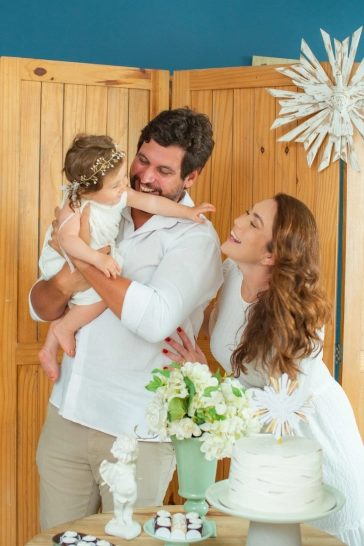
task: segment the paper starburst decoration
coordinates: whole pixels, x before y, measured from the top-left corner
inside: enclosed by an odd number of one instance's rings
[[[271,377],[270,380],[271,384],[263,389],[255,389],[253,400],[257,410],[255,416],[259,418],[265,433],[272,433],[280,442],[282,435],[294,435],[294,430],[300,419],[304,420],[307,424],[307,415],[314,413],[314,409],[311,403],[311,398],[304,390],[299,388],[299,380],[292,381],[285,372],[278,380]]]
[[[351,165],[355,170],[360,171],[353,143],[353,123],[364,139],[364,58],[349,82],[362,30],[361,26],[352,36],[351,44],[349,52],[349,36],[342,43],[335,39],[333,51],[330,37],[325,31],[321,30],[322,37],[330,64],[332,69],[333,81],[327,75],[306,42],[302,39],[300,63],[275,69],[279,72],[291,78],[292,82],[305,92],[296,92],[272,89],[266,89],[270,94],[279,99],[279,103],[282,107],[279,113],[282,117],[277,118],[270,129],[274,129],[283,125],[307,116],[312,116],[277,140],[302,142],[307,153],[307,161],[310,168],[324,139],[328,136],[322,159],[318,169],[320,172],[329,165],[333,149],[333,162],[340,158],[346,162],[349,156]]]

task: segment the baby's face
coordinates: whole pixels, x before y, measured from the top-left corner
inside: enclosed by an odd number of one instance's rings
[[[115,205],[119,202],[128,185],[128,179],[126,175],[126,161],[124,161],[122,165],[116,169],[112,169],[112,171],[105,175],[103,179],[103,187],[98,191],[84,195],[85,198],[90,199],[102,204]]]

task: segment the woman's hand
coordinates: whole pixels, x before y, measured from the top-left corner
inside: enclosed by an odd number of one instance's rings
[[[180,343],[168,337],[164,340],[173,348],[173,352],[163,348],[163,354],[169,357],[171,361],[176,362],[182,365],[186,362],[198,362],[202,364],[207,364],[207,360],[204,354],[198,345],[195,338],[193,344],[191,341],[180,326],[177,331],[182,343]]]

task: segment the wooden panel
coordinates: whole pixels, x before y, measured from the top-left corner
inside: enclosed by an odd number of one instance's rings
[[[38,341],[36,341],[36,325],[31,321],[27,308],[27,294],[30,286],[36,280],[39,248],[43,243],[44,235],[53,217],[54,208],[61,200],[62,171],[64,154],[77,132],[84,131],[103,133],[110,127],[125,149],[128,144],[129,103],[128,96],[130,86],[136,81],[133,91],[133,106],[130,118],[133,124],[134,143],[139,130],[149,120],[151,72],[110,67],[5,58],[0,58],[0,138],[2,157],[0,164],[1,208],[0,244],[3,267],[0,273],[1,382],[3,389],[0,399],[1,445],[4,446],[0,467],[1,492],[0,505],[2,520],[0,543],[21,546],[38,530],[38,476],[35,464],[35,452],[52,385],[47,379],[38,362],[37,355],[48,326],[44,324],[39,327]],[[153,76],[155,85],[153,107],[165,104],[168,91],[165,74],[159,77],[158,71]]]
[[[350,400],[360,428],[362,436],[364,439],[363,406],[363,393],[364,389],[362,379],[364,374],[361,365],[361,354],[363,349],[364,311],[364,257],[363,253],[364,245],[364,225],[363,221],[364,199],[364,166],[363,162],[364,152],[364,142],[355,129],[354,136],[354,146],[361,170],[358,174],[348,163],[347,170],[345,212],[346,221],[345,244],[345,259],[344,312],[343,345],[342,384]]]
[[[39,184],[39,193],[40,197],[39,208],[39,255],[42,250],[45,234],[54,217],[54,210],[61,202],[62,194],[60,187],[68,181],[63,181],[62,173],[63,163],[63,142],[62,138],[63,130],[63,114],[64,86],[60,84],[42,83],[41,113],[40,173]],[[38,340],[44,340],[48,329],[48,324],[42,323],[38,323]],[[35,282],[36,278],[31,281]]]
[[[101,135],[106,134],[107,120],[107,99],[108,89],[100,86],[87,86],[86,93],[86,122],[85,127],[86,133],[90,134]]]
[[[128,131],[128,125],[129,93],[127,89],[122,89],[108,88],[108,101],[107,124],[107,134],[111,136],[118,144],[120,149],[126,152],[127,151]],[[130,165],[129,157],[127,157],[129,164]]]
[[[212,160],[212,200],[218,211],[214,219],[214,224],[221,241],[226,240],[231,228],[231,202],[232,156],[233,100],[233,91],[223,91],[214,91],[213,96],[213,107],[212,122],[214,135],[216,135],[215,144]]]
[[[297,189],[297,149],[299,145],[294,142],[278,142],[279,138],[293,129],[297,126],[297,121],[295,121],[278,128],[275,131],[275,136],[276,140],[275,145],[275,184],[274,193],[276,194],[280,192],[296,197]],[[281,107],[277,99],[275,116],[277,119]],[[297,88],[293,86],[286,86],[284,90],[297,92]]]
[[[16,379],[15,342],[17,335],[17,260],[18,238],[18,191],[20,135],[20,99],[19,62],[1,58],[0,63],[0,147],[2,158],[0,165],[1,208],[0,221],[0,244],[2,263],[0,274],[0,383],[2,387],[0,399],[0,444],[2,448],[0,467],[0,481],[1,485],[0,502],[1,523],[0,532],[0,544],[16,544],[16,431]]]
[[[35,458],[38,439],[39,435],[38,400],[38,366],[35,365],[31,366],[18,366],[18,455],[17,474],[18,478],[17,483],[17,506],[18,512],[17,516],[18,538],[18,543],[23,544],[32,536],[39,532],[39,507],[36,499],[39,499],[39,483],[36,466]],[[32,509],[28,509],[31,505]]]
[[[172,95],[172,99],[171,103],[173,109],[186,106],[191,106],[190,87],[190,80],[189,76],[191,71],[176,71],[173,76]]]
[[[150,95],[150,119],[152,119],[160,112],[169,108],[170,100],[170,95],[169,82],[170,80],[169,71],[165,70],[151,70],[151,83],[152,89]]]
[[[39,175],[40,127],[41,84],[33,82],[21,82],[21,113],[20,136],[20,165],[19,188],[19,238],[18,247],[24,249],[19,254],[18,268],[20,277],[23,281],[18,288],[18,334],[17,338],[19,342],[35,341],[37,334],[37,325],[30,317],[28,306],[28,293],[37,276],[38,242],[38,217],[39,195],[38,185]]]
[[[149,120],[150,100],[149,93],[145,91],[135,90],[133,89],[129,91],[129,123],[128,146],[128,156],[131,162],[135,155],[140,134],[141,129],[146,125]]]
[[[63,157],[71,144],[76,134],[86,132],[86,91],[87,89],[85,85],[65,85],[64,93],[63,134]],[[64,177],[64,183],[68,182]]]
[[[324,350],[323,359],[329,370],[333,376],[335,372],[334,363],[334,353],[336,321],[337,276],[338,242],[339,208],[340,184],[340,164],[339,160],[318,174],[317,195],[316,204],[316,218],[320,237],[321,257],[321,281],[325,290],[333,305],[333,311],[331,320],[325,327]],[[319,160],[321,162],[321,154]]]
[[[151,89],[151,70],[127,67],[120,67],[80,63],[70,63],[57,61],[53,61],[30,59],[20,59],[21,63],[20,69],[22,80],[29,80],[45,82],[61,83],[84,84],[119,87],[145,89]]]
[[[253,202],[257,203],[263,200],[270,198],[274,195],[275,151],[275,132],[270,130],[270,128],[275,118],[275,99],[264,89],[259,88],[255,89],[254,150],[254,173],[253,196]]]
[[[193,201],[197,204],[205,202],[212,202],[216,208],[217,204],[213,199],[211,185],[212,171],[211,173],[212,165],[212,161],[210,157],[198,178],[198,180],[194,183],[189,192]],[[203,91],[201,92],[195,92],[191,93],[191,108],[196,111],[206,114],[211,121],[212,117],[212,91]],[[206,216],[209,220],[214,219],[218,212],[214,213],[207,213]]]
[[[234,90],[233,153],[232,192],[232,219],[231,226],[234,219],[243,214],[253,205],[253,182],[254,170],[253,159],[254,137],[254,120],[255,98],[254,90],[250,89]]]
[[[287,77],[277,72],[273,66],[261,66],[257,67],[253,67],[242,67],[224,68],[201,70],[193,70],[189,71],[190,90],[217,89],[263,88],[267,87],[287,86]],[[180,78],[183,78],[183,71],[174,73]],[[182,93],[179,89],[178,93]]]

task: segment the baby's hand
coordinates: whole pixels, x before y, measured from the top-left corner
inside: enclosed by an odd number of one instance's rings
[[[98,253],[94,265],[108,277],[116,278],[119,273],[121,272],[121,268],[117,261],[113,258],[111,256],[100,253]]]
[[[198,215],[203,214],[207,212],[214,212],[216,211],[215,207],[211,204],[207,203],[201,203],[203,204],[197,206],[191,207],[184,207],[187,209],[186,212],[186,218],[190,219],[191,220],[202,224],[206,221]]]

